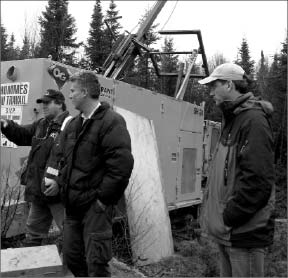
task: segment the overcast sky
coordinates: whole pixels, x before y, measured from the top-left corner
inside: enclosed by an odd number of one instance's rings
[[[240,46],[243,36],[247,39],[251,55],[254,60],[258,62],[262,49],[265,56],[273,56],[274,52],[279,52],[281,48],[281,43],[285,39],[287,31],[287,1],[172,1],[168,1],[154,22],[159,24],[156,30],[188,30],[201,29],[206,54],[208,58],[218,52],[223,53],[226,58],[231,61],[235,60],[237,56],[237,51]],[[1,0],[1,21],[9,35],[13,32],[16,37],[17,44],[22,44],[22,39],[24,35],[25,17],[27,26],[33,26],[49,1],[6,1]],[[146,9],[150,9],[154,5],[155,1],[119,1],[115,1],[121,17],[120,22],[124,30],[135,33],[139,27],[135,27],[139,20],[145,12]],[[86,42],[95,1],[69,1],[68,11],[76,20],[78,42],[82,41]],[[174,39],[175,46],[177,50],[190,50],[198,47],[197,42],[191,35],[182,36],[176,35]],[[110,1],[102,1],[102,6],[104,15],[108,7]]]

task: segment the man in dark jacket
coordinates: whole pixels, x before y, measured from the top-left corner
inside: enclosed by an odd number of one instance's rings
[[[248,77],[240,66],[228,62],[217,67],[210,76],[200,81],[199,84],[207,84],[210,88],[210,95],[214,97],[216,104],[222,110],[224,118],[222,132],[214,154],[207,181],[207,190],[204,195],[201,216],[201,228],[218,243],[220,254],[220,271],[221,277],[264,277],[264,256],[265,248],[273,243],[274,221],[273,217],[274,201],[274,190],[275,177],[273,161],[274,161],[272,131],[270,123],[270,119],[273,109],[270,103],[256,99],[252,93],[247,92],[249,81]]]
[[[52,89],[48,89],[42,98],[37,99],[37,103],[42,103],[44,117],[28,125],[20,125],[10,120],[1,119],[1,130],[8,139],[19,146],[32,146],[28,157],[27,166],[21,178],[21,184],[26,185],[24,196],[25,200],[32,203],[30,209],[26,225],[27,233],[25,243],[26,246],[35,246],[40,245],[43,238],[47,237],[53,218],[61,232],[63,227],[64,209],[60,199],[58,186],[53,185],[49,187],[45,187],[43,179],[45,171],[49,173],[50,169],[47,169],[46,164],[49,157],[52,146],[59,133],[64,121],[70,114],[66,110],[65,99],[62,93]],[[51,174],[55,174],[53,171]]]
[[[76,109],[80,111],[79,115],[72,119],[61,136],[61,143],[59,148],[62,167],[57,181],[61,189],[66,211],[66,215],[64,223],[64,238],[63,253],[65,262],[75,276],[105,277],[111,276],[108,263],[112,257],[112,221],[113,205],[117,204],[129,182],[134,160],[131,151],[131,140],[123,117],[111,109],[107,103],[99,102],[100,86],[97,76],[90,72],[80,72],[71,77],[71,89],[70,98]]]

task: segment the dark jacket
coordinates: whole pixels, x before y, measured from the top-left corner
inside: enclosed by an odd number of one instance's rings
[[[63,156],[62,168],[59,174],[58,183],[61,188],[63,200],[66,207],[67,211],[73,212],[85,211],[97,197],[104,205],[116,204],[123,194],[125,189],[128,185],[134,162],[131,152],[131,141],[124,118],[110,108],[108,103],[103,102],[89,120],[88,118],[82,126],[80,114],[71,120],[61,135],[61,145],[59,149],[62,153],[59,157]]]
[[[269,245],[273,242],[274,223],[273,210],[274,212],[275,184],[274,160],[272,132],[270,124],[270,117],[273,110],[271,103],[256,100],[251,92],[240,97],[235,102],[224,102],[221,107],[224,115],[224,126],[212,162],[207,183],[207,190],[204,195],[201,216],[201,227],[219,243],[236,247],[249,248],[264,247]]]
[[[24,179],[25,179],[26,187],[24,196],[26,201],[39,203],[48,202],[59,202],[60,200],[59,196],[51,197],[46,197],[43,193],[43,176],[48,158],[55,139],[58,135],[60,131],[62,123],[69,114],[69,112],[65,111],[52,121],[42,118],[28,125],[19,125],[12,121],[8,120],[8,126],[2,129],[3,134],[12,142],[19,146],[32,146],[28,156],[27,167]]]

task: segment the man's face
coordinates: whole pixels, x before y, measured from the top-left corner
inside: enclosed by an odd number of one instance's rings
[[[56,104],[54,100],[50,100],[52,101],[43,101],[42,103],[43,107],[43,111],[44,117],[49,119],[53,119],[61,112],[61,108],[62,104]]]
[[[231,100],[231,94],[229,88],[229,83],[230,81],[223,82],[218,80],[215,80],[209,84],[210,92],[210,96],[213,96],[213,98],[217,106],[218,106],[224,101]]]
[[[71,84],[69,98],[71,99],[73,106],[74,104],[75,109],[82,111],[82,107],[84,102],[85,96],[85,90],[82,89],[80,85],[77,81],[75,81],[71,82]]]

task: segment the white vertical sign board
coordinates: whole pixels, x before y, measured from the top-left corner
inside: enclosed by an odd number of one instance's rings
[[[21,125],[22,120],[23,106],[28,104],[28,99],[30,86],[30,82],[18,82],[16,83],[9,83],[1,84],[1,118],[12,120]],[[11,142],[1,133],[1,147],[7,147],[18,148],[15,144]]]
[[[121,108],[115,106],[115,110],[125,118],[132,143],[132,152],[134,159],[134,166],[130,182],[125,192],[128,219],[130,231],[131,244],[134,258],[138,265],[143,265],[156,262],[165,257],[173,255],[173,244],[170,221],[163,188],[157,143],[155,135],[153,122],[148,119]]]
[[[21,124],[22,120],[22,106],[1,106],[1,118],[11,120],[19,124]],[[8,147],[17,148],[17,145],[16,145],[10,141],[1,133],[1,147]]]

